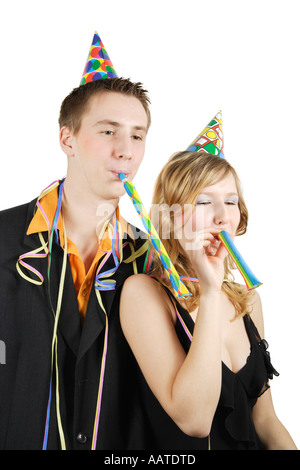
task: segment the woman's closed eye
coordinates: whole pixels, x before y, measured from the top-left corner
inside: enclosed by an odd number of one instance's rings
[[[238,205],[238,200],[234,199],[229,199],[231,200],[226,200],[225,203],[227,205]]]
[[[197,201],[196,204],[199,205],[207,205],[213,203],[211,201],[207,201],[203,200],[204,201]]]
[[[208,200],[202,200],[200,201],[196,201],[196,205],[201,205],[205,206],[208,205],[213,204],[213,202]],[[223,202],[225,203],[223,204],[228,205],[234,205],[234,206],[238,205],[238,201],[236,200],[227,200]]]

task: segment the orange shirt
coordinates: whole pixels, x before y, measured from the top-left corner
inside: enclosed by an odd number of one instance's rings
[[[75,244],[67,236],[67,247],[68,257],[74,284],[77,295],[78,306],[82,321],[85,316],[89,297],[99,261],[104,256],[107,251],[111,250],[111,241],[110,237],[104,237],[99,243],[99,247],[92,263],[87,273],[83,261]],[[54,218],[55,213],[58,201],[58,194],[55,188],[43,197],[40,203],[51,224]],[[27,235],[44,231],[48,231],[48,226],[39,208],[32,219],[27,231]],[[60,213],[58,221],[57,228],[59,232],[60,244],[64,250],[64,228],[62,218]],[[119,215],[119,210],[117,207],[116,214],[117,218],[121,224],[123,232],[128,232],[128,223]]]

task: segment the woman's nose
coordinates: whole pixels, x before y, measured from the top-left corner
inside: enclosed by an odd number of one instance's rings
[[[220,226],[226,224],[228,221],[228,216],[226,208],[222,205],[216,209],[216,211],[214,215],[214,223],[218,226]]]

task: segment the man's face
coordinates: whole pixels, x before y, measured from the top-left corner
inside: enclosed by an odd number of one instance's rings
[[[114,92],[103,92],[94,96],[90,100],[88,111],[83,115],[80,129],[76,135],[71,134],[72,150],[68,155],[68,176],[73,177],[73,182],[81,187],[85,191],[100,202],[117,199],[125,193],[123,185],[118,176],[120,172],[125,173],[129,180],[133,179],[144,156],[147,130],[147,115],[141,103],[137,98]]]

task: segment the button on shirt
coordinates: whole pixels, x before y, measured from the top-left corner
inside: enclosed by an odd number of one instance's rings
[[[77,442],[79,442],[81,444],[85,444],[87,441],[87,436],[83,433],[79,432],[81,433],[78,433],[76,440],[77,438]]]
[[[99,262],[106,252],[111,251],[111,241],[110,237],[105,237],[99,242],[99,246],[96,255],[87,273],[83,261],[75,244],[67,236],[67,247],[68,257],[74,284],[77,295],[78,306],[82,322],[85,317],[89,297]],[[51,224],[56,211],[58,200],[58,196],[57,187],[44,196],[40,203]],[[48,231],[48,227],[43,215],[38,208],[27,230],[27,235],[40,232]],[[64,249],[64,228],[61,213],[57,225],[61,247]],[[123,233],[129,231],[129,227],[126,221],[120,216],[118,206],[116,212],[116,216],[121,225]]]

